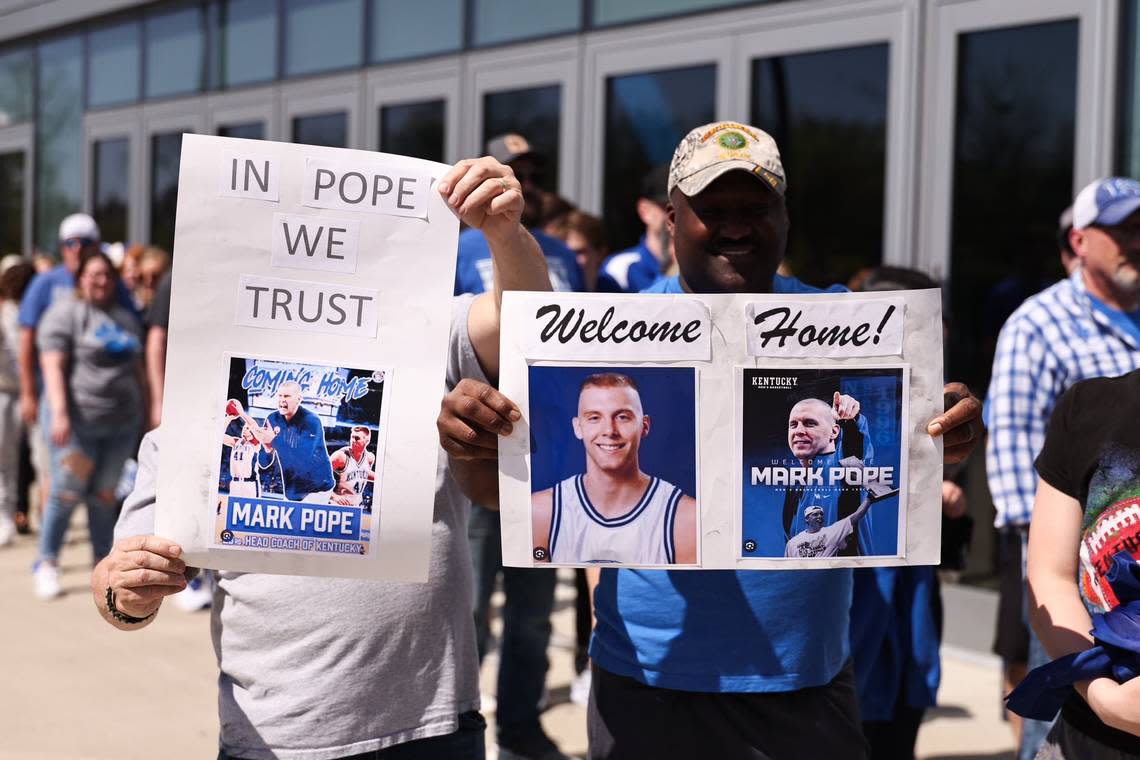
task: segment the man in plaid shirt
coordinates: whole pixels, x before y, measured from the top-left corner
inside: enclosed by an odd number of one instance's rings
[[[1121,375],[1140,367],[1140,182],[1126,178],[1110,178],[1092,182],[1079,193],[1073,204],[1073,226],[1068,238],[1080,264],[1069,277],[1025,301],[1005,323],[999,337],[984,415],[989,432],[986,456],[988,482],[996,509],[995,525],[999,530],[1020,532],[1023,541],[1029,525],[1037,482],[1034,461],[1042,446],[1046,428],[1056,400],[1068,387],[1086,378]],[[1033,726],[1025,723],[1019,757],[1033,757],[1044,735],[1045,725]],[[1033,667],[1040,648],[1031,636],[1029,667]]]

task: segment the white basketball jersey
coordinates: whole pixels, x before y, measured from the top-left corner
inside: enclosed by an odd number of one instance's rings
[[[253,444],[243,440],[236,443],[231,447],[230,460],[230,475],[231,479],[246,480],[252,479],[254,465],[257,454],[257,447]]]
[[[346,447],[341,450],[345,455],[346,462],[344,468],[341,472],[339,482],[344,491],[350,490],[358,497],[362,497],[369,481],[368,478],[371,471],[368,461],[368,452],[364,451],[360,460],[356,460],[352,455],[350,448]]]
[[[674,527],[677,507],[683,495],[681,489],[653,476],[643,496],[627,513],[614,518],[606,518],[592,505],[586,492],[583,475],[576,475],[559,483],[553,488],[551,529],[548,545],[552,563],[619,563],[653,565],[675,564]]]

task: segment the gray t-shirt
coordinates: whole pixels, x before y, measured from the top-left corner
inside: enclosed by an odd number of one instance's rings
[[[59,298],[45,312],[37,330],[37,346],[40,352],[61,351],[67,355],[66,372],[69,412],[74,422],[91,425],[126,424],[141,418],[142,406],[139,365],[142,349],[140,324],[134,314],[116,303],[102,309],[75,297]]]
[[[368,752],[416,739],[455,732],[458,714],[479,708],[478,666],[472,612],[472,565],[466,536],[470,504],[450,475],[445,454],[440,450],[437,472],[428,584],[220,572],[211,613],[212,638],[219,665],[220,746],[229,754],[253,760],[325,760]],[[116,539],[153,532],[156,471],[160,430],[148,434],[141,446],[136,489],[127,500],[116,527]],[[453,310],[447,374],[448,388],[464,376],[485,381],[465,326],[472,297],[457,298]]]

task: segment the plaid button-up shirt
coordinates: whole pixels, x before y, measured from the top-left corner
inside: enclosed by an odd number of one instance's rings
[[[1030,521],[1037,482],[1034,461],[1043,444],[1050,415],[1059,396],[1074,383],[1087,378],[1118,376],[1140,367],[1140,347],[1134,337],[1112,323],[1090,300],[1080,267],[1070,277],[1026,300],[1009,318],[1000,332],[984,414],[989,434],[986,457],[988,483],[996,509],[995,526],[1026,527]]]

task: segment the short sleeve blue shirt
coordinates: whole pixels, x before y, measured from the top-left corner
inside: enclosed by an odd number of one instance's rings
[[[459,235],[454,294],[458,296],[465,293],[477,294],[493,290],[493,272],[490,250],[482,231],[468,228]],[[582,292],[585,288],[583,276],[574,253],[560,240],[545,234],[537,229],[531,229],[531,233],[544,253],[553,290]]]
[[[747,571],[684,571],[603,569],[595,597],[597,623],[589,654],[601,668],[654,686],[698,692],[782,692],[822,685],[833,680],[850,656],[847,634],[853,582],[851,570]],[[824,292],[793,279],[775,275],[772,292],[804,294]],[[678,277],[660,279],[644,293],[683,293]],[[825,292],[846,292],[842,286],[833,286]]]
[[[37,275],[32,279],[21,301],[18,316],[18,322],[21,327],[35,328],[46,311],[58,298],[73,295],[75,288],[74,274],[64,266],[59,265],[45,273]],[[116,283],[116,301],[136,316],[140,315],[122,281]]]

